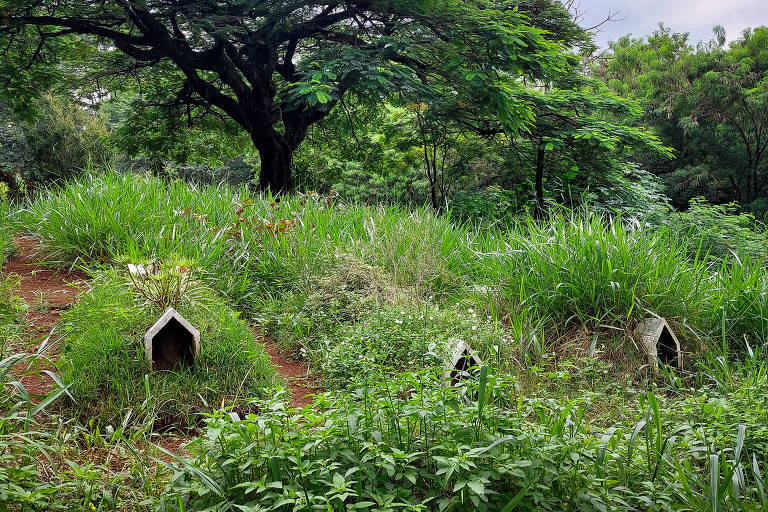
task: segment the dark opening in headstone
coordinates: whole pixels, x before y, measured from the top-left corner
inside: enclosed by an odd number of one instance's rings
[[[664,318],[655,317],[643,320],[638,326],[637,333],[641,338],[644,347],[648,356],[648,359],[654,374],[658,372],[658,367],[659,361],[663,366],[668,366],[677,370],[682,369],[682,353],[680,344],[676,336]]]
[[[193,365],[194,355],[194,339],[192,333],[187,330],[177,319],[173,318],[152,338],[152,364],[154,369],[159,370],[171,370],[177,367],[188,367]]]
[[[454,385],[461,381],[462,379],[475,376],[479,367],[482,363],[477,353],[473,351],[467,343],[460,340],[457,344],[447,368],[443,375],[444,379]]]
[[[185,367],[192,367],[195,359],[200,353],[200,338],[199,331],[173,309],[169,308],[157,322],[147,331],[144,341],[147,360],[153,369],[162,371]]]
[[[676,345],[676,341],[668,327],[665,325],[659,337],[657,344],[657,356],[662,364],[677,367],[679,366],[678,361],[678,354],[679,350]]]

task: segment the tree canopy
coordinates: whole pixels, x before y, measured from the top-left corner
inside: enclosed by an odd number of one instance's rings
[[[111,66],[112,72],[125,77],[142,70],[171,69],[173,90],[162,102],[204,108],[232,120],[248,133],[261,158],[260,186],[277,193],[291,188],[291,156],[305,138],[309,126],[325,117],[346,94],[376,100],[395,91],[414,100],[439,96],[474,107],[461,112],[466,122],[480,125],[487,117],[501,122],[505,130],[516,131],[533,120],[532,106],[520,98],[521,78],[545,81],[568,65],[562,49],[585,38],[558,1],[540,0],[513,2],[438,0],[402,0],[326,2],[283,0],[231,0],[227,1],[161,0],[94,2],[87,0],[0,0],[0,22],[6,48],[23,48],[4,65],[32,69],[37,61],[55,58],[62,40],[85,41],[105,58],[124,63]]]
[[[612,46],[612,54],[596,72],[618,93],[635,96],[647,108],[642,122],[655,128],[665,143],[676,148],[677,160],[665,163],[649,160],[650,164],[666,177],[678,206],[683,206],[694,196],[705,195],[716,202],[737,201],[763,211],[768,205],[759,205],[768,189],[768,28],[762,27],[745,31],[739,39],[726,47],[722,27],[715,27],[715,38],[707,44],[690,45],[685,34],[678,34],[662,26],[646,40],[622,38]]]

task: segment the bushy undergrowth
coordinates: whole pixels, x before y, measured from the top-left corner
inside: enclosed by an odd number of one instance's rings
[[[668,317],[692,352],[725,339],[732,348],[743,351],[745,334],[756,348],[763,349],[768,331],[768,282],[760,264],[749,260],[719,259],[700,252],[692,259],[689,253],[698,240],[685,240],[663,229],[629,228],[619,221],[593,214],[555,214],[546,222],[521,221],[502,230],[476,230],[425,211],[408,212],[395,208],[353,206],[315,195],[285,197],[278,203],[225,187],[194,187],[142,177],[112,175],[84,177],[59,192],[45,194],[22,216],[28,229],[40,233],[51,258],[69,265],[78,258],[109,261],[126,254],[132,258],[161,258],[177,253],[196,262],[206,273],[209,284],[248,311],[301,311],[302,328],[332,333],[335,326],[359,321],[361,310],[369,311],[373,304],[392,302],[386,295],[404,295],[417,306],[430,298],[442,306],[458,298],[508,327],[510,338],[518,346],[545,348],[575,325],[631,331],[638,319],[652,313]],[[360,291],[360,275],[369,272],[375,282],[362,286],[376,289]],[[327,290],[322,305],[315,305],[318,288]],[[335,288],[323,285],[322,280],[336,283]]]
[[[48,344],[33,354],[13,354],[0,360],[0,388],[4,389],[0,397],[0,510],[12,512],[36,512],[86,510],[94,511],[149,510],[152,502],[149,498],[163,484],[157,473],[150,474],[145,464],[136,461],[118,469],[108,466],[118,453],[123,461],[131,461],[133,456],[128,447],[114,441],[125,440],[121,433],[113,433],[112,443],[101,445],[98,450],[94,445],[97,437],[102,444],[104,439],[83,428],[74,426],[68,421],[61,421],[53,429],[48,411],[68,391],[58,386],[45,397],[33,398],[22,383],[25,376],[33,377],[34,369],[49,361],[46,352],[52,347]],[[87,457],[88,453],[92,455],[100,453],[95,462]]]
[[[706,254],[715,261],[727,260],[734,257],[762,262],[768,261],[768,235],[763,224],[757,221],[751,213],[740,212],[737,204],[711,205],[701,198],[691,200],[689,209],[681,212],[674,212],[661,218],[660,222],[667,227],[681,239],[688,240],[689,253],[690,257]]]
[[[58,364],[63,382],[68,385],[75,402],[69,403],[81,420],[97,419],[102,425],[123,426],[132,425],[157,429],[182,428],[195,425],[199,419],[196,414],[224,404],[242,408],[247,406],[246,399],[270,393],[276,383],[274,368],[245,323],[206,289],[187,292],[178,305],[179,312],[201,331],[201,355],[196,359],[193,367],[160,372],[150,372],[144,351],[143,333],[162,315],[162,310],[150,304],[136,291],[125,277],[108,275],[101,278],[63,318],[65,336],[62,358]]]
[[[766,450],[763,438],[753,438],[753,428],[763,429],[759,418],[751,415],[749,424],[739,426],[735,408],[744,405],[755,411],[766,402],[768,391],[764,383],[747,394],[737,393],[745,402],[728,402],[729,395],[697,398],[675,404],[687,413],[670,424],[663,402],[652,393],[643,394],[626,422],[595,433],[586,418],[590,400],[582,399],[572,403],[515,396],[509,380],[480,376],[478,381],[454,387],[445,386],[435,372],[419,372],[385,380],[373,375],[360,386],[338,399],[320,398],[316,403],[320,410],[287,410],[281,398],[261,402],[258,413],[241,420],[222,411],[210,417],[205,435],[191,446],[198,458],[184,461],[160,507],[165,510],[389,510],[492,510],[762,510],[767,503],[763,492]],[[717,410],[722,421],[712,421],[692,413]]]

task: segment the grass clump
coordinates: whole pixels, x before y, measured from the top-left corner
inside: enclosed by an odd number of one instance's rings
[[[46,352],[52,346],[48,345],[33,354],[13,354],[0,360],[0,386],[4,391],[0,396],[0,511],[38,512],[84,510],[109,512],[125,510],[150,511],[150,496],[158,491],[162,482],[157,473],[152,474],[144,463],[131,463],[132,455],[127,447],[114,444],[104,448],[90,461],[84,452],[93,451],[93,435],[86,443],[78,433],[86,430],[76,425],[73,433],[71,421],[59,421],[56,429],[50,427],[57,418],[52,418],[49,411],[66,393],[65,388],[56,388],[46,396],[34,400],[22,383],[26,377],[32,377],[40,363],[47,361]],[[116,471],[113,457],[118,453],[128,464]],[[113,440],[124,439],[121,433],[113,436]]]
[[[2,268],[2,264],[12,255],[15,249],[13,224],[12,219],[14,211],[12,206],[7,199],[0,192],[0,269]]]
[[[12,274],[6,275],[0,274],[0,361],[10,355],[10,347],[16,342],[21,340],[24,329],[23,315],[27,307],[21,299],[13,294],[19,283],[18,277]],[[0,271],[2,267],[0,264]]]
[[[163,312],[152,306],[130,287],[126,278],[113,275],[99,280],[77,305],[64,315],[65,336],[63,354],[58,365],[63,382],[70,386],[70,392],[74,398],[73,409],[81,419],[95,418],[103,424],[120,425],[137,425],[156,429],[183,428],[197,424],[197,414],[223,404],[244,409],[248,407],[248,399],[271,392],[276,383],[275,370],[245,323],[209,291],[199,290],[179,303],[179,312],[201,331],[201,354],[192,368],[163,372],[150,372],[143,345],[143,335]]]

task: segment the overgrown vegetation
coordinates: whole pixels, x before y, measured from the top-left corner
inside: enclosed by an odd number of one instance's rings
[[[179,462],[180,471],[161,503],[170,510],[278,510],[282,507],[315,510],[646,510],[762,510],[766,505],[762,461],[766,448],[766,429],[757,415],[739,416],[739,406],[753,412],[766,404],[768,396],[764,381],[754,388],[698,395],[674,403],[680,412],[671,414],[670,402],[648,391],[627,407],[625,421],[600,431],[587,418],[604,396],[587,396],[571,402],[517,395],[512,378],[490,377],[482,369],[479,379],[458,387],[446,387],[435,372],[410,373],[392,381],[381,380],[374,370],[342,397],[318,401],[321,411],[287,409],[280,398],[261,404],[260,413],[242,419],[220,412],[209,418],[205,435],[193,443],[198,458]]]
[[[749,29],[730,41],[719,25],[712,41],[695,44],[663,25],[647,39],[622,38],[601,52],[572,0],[323,2],[238,2],[0,0],[0,312],[0,510],[317,511],[768,511],[764,476],[768,470],[768,230],[768,136],[768,27]],[[146,360],[143,334],[171,306],[201,331],[201,354],[182,348],[181,363]],[[640,330],[657,315],[675,332],[651,348]],[[452,361],[458,347],[483,360],[474,367]],[[59,288],[87,274],[83,295]],[[320,390],[310,405],[302,394]]]
[[[279,312],[265,320],[285,339],[332,335],[336,326],[363,321],[378,307],[407,303],[411,315],[434,304],[441,308],[458,300],[486,322],[504,324],[524,355],[546,353],[572,327],[584,326],[591,331],[607,328],[631,331],[636,321],[652,313],[674,320],[692,352],[723,339],[738,352],[744,351],[743,335],[765,339],[766,280],[760,259],[752,261],[746,252],[740,260],[702,248],[696,236],[683,237],[662,227],[649,228],[591,213],[554,213],[546,223],[521,220],[495,230],[476,230],[425,211],[412,213],[396,208],[368,208],[316,196],[284,198],[279,204],[221,187],[192,188],[141,177],[110,174],[102,177],[89,176],[37,201],[23,216],[27,228],[41,234],[51,259],[68,266],[77,261],[110,261],[127,254],[137,260],[179,254],[194,261],[212,287],[247,310]]]
[[[39,234],[48,259],[62,266],[94,266],[94,287],[64,317],[64,352],[57,366],[72,398],[61,398],[56,410],[97,428],[136,433],[199,424],[199,413],[210,416],[202,438],[187,447],[197,457],[177,459],[179,471],[158,503],[159,508],[191,510],[298,507],[365,510],[450,507],[457,510],[521,508],[634,510],[651,504],[661,510],[688,509],[761,510],[767,435],[762,419],[768,405],[765,332],[766,284],[760,254],[748,252],[755,237],[740,238],[732,253],[703,248],[701,238],[676,227],[657,226],[587,211],[554,213],[544,222],[521,218],[492,229],[459,224],[429,211],[347,204],[332,196],[303,195],[273,199],[223,187],[196,187],[135,175],[88,175],[44,195],[15,216],[22,228]],[[312,408],[288,410],[280,393],[274,396],[274,373],[248,329],[221,301],[230,300],[298,356],[313,361],[330,393],[319,397]],[[157,304],[174,304],[203,331],[203,357],[193,372],[148,373],[139,339],[161,311]],[[638,321],[650,314],[665,315],[680,336],[687,361],[683,372],[662,367],[661,381],[653,378],[633,331]],[[491,366],[451,387],[439,377],[457,340],[468,341]],[[674,220],[717,229],[717,210],[699,204],[700,214]],[[159,269],[139,282],[126,276],[126,261]]]
[[[72,398],[70,406],[82,421],[96,420],[103,426],[139,427],[152,430],[185,429],[195,426],[198,420],[197,413],[224,406],[247,410],[250,399],[271,394],[277,382],[273,367],[245,323],[204,288],[196,284],[181,297],[182,302],[176,304],[180,313],[201,331],[201,355],[196,359],[192,368],[182,366],[172,371],[150,372],[151,362],[145,358],[143,335],[164,311],[145,299],[126,276],[108,274],[97,279],[92,288],[63,318],[63,352],[58,368]]]

